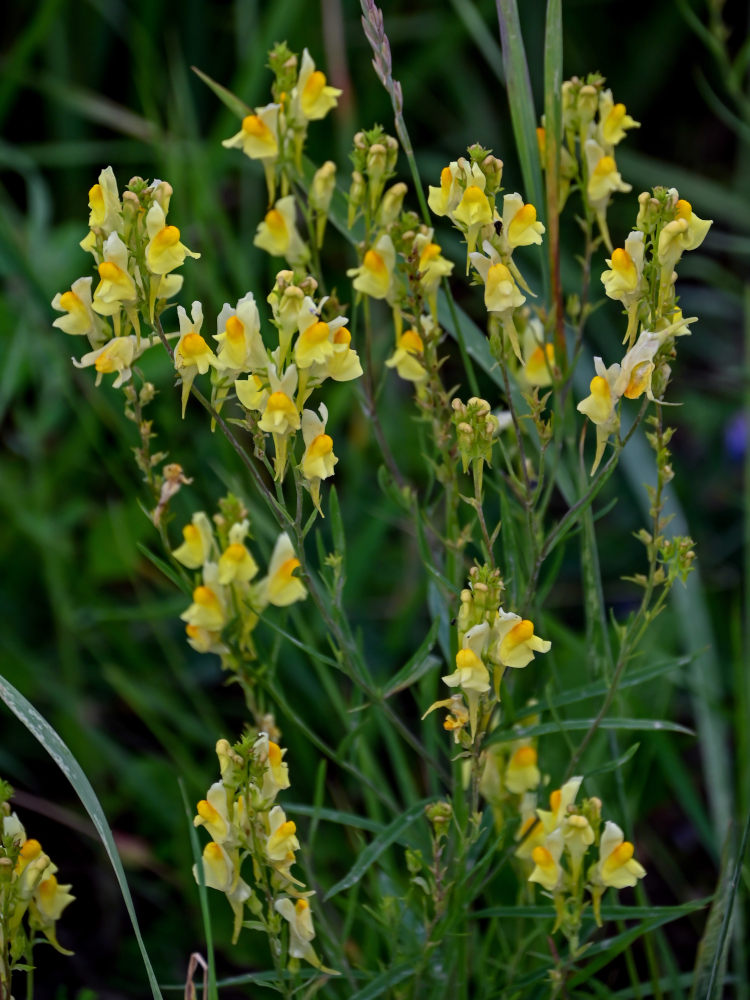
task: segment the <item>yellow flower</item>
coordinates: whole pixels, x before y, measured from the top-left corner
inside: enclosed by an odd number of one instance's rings
[[[525,302],[525,297],[518,288],[509,269],[499,258],[489,243],[485,243],[484,248],[492,255],[487,257],[477,251],[469,255],[472,264],[481,277],[485,285],[484,301],[487,310],[503,316],[507,315],[520,306]]]
[[[544,844],[533,848],[531,856],[535,866],[527,881],[536,882],[549,892],[553,892],[561,886],[564,874],[560,861],[563,849],[563,836],[561,830],[556,830],[545,838]]]
[[[532,793],[525,793],[522,798],[520,806],[521,824],[514,838],[520,843],[515,852],[515,856],[526,860],[531,859],[533,851],[536,847],[544,844],[546,835],[542,824],[536,814],[536,795]]]
[[[227,585],[233,583],[246,583],[253,579],[259,570],[256,562],[244,544],[240,541],[232,541],[230,531],[230,542],[220,557],[218,565],[218,580],[221,585]],[[232,531],[240,526],[234,525]]]
[[[313,503],[321,514],[319,499],[321,481],[333,475],[338,459],[333,452],[333,439],[325,432],[328,415],[327,407],[321,403],[319,408],[320,418],[310,409],[304,410],[302,416],[302,431],[305,444],[305,450],[301,463],[302,474],[309,483]]]
[[[302,56],[298,79],[291,96],[291,103],[292,115],[299,124],[303,124],[308,121],[322,119],[333,108],[337,105],[341,90],[327,84],[327,80],[325,74],[315,68],[315,64],[306,47]]]
[[[221,142],[225,148],[240,148],[249,158],[263,160],[276,158],[279,152],[278,139],[278,118],[280,105],[271,103],[261,108],[256,108],[254,113],[243,118],[241,130],[230,138]]]
[[[592,476],[601,461],[607,441],[612,433],[616,432],[619,426],[619,417],[617,406],[622,394],[617,387],[621,373],[620,364],[615,364],[606,369],[601,358],[595,356],[594,361],[596,374],[590,383],[590,395],[577,404],[577,410],[589,418],[596,426],[596,434],[597,442],[595,458],[591,471]]]
[[[529,620],[524,620],[518,615],[499,608],[492,626],[490,638],[492,659],[505,667],[522,668],[534,659],[535,652],[546,653],[551,647],[551,642],[543,639],[534,634],[534,624]]]
[[[122,226],[122,204],[120,200],[116,179],[111,166],[102,170],[99,176],[98,181],[89,191],[89,230],[95,230],[106,237],[113,231],[119,231]]]
[[[181,306],[177,308],[180,331],[180,338],[174,351],[174,365],[182,380],[182,416],[184,417],[187,401],[192,384],[197,374],[206,374],[210,366],[215,368],[218,360],[200,333],[203,320],[202,305],[198,300],[192,303],[191,318],[187,316],[185,309]]]
[[[279,861],[284,862],[288,860],[288,856],[299,849],[299,842],[296,836],[296,824],[292,821],[288,821],[282,808],[276,804],[270,811],[268,815],[269,832],[266,841],[266,854],[271,861]]]
[[[252,292],[248,292],[233,308],[226,302],[217,318],[217,333],[214,337],[219,346],[217,352],[217,366],[222,369],[236,372],[253,371],[264,371],[268,361],[267,352],[260,333],[260,319],[258,309]]]
[[[205,513],[201,511],[194,514],[190,523],[182,528],[183,543],[171,553],[180,563],[190,569],[199,569],[208,560],[213,546],[213,533],[210,521]]]
[[[75,367],[80,368],[88,367],[93,365],[97,373],[95,385],[99,386],[103,374],[118,373],[113,383],[113,388],[118,388],[131,378],[131,368],[133,361],[142,355],[146,349],[156,342],[148,338],[141,338],[139,343],[135,335],[116,337],[101,347],[84,355],[80,360],[72,359]]]
[[[208,563],[204,568],[204,583],[193,590],[193,603],[180,615],[181,620],[212,632],[220,632],[227,620],[222,589],[218,583],[216,565]]]
[[[595,836],[589,820],[585,816],[578,814],[571,814],[564,818],[562,826],[565,848],[571,859],[573,879],[577,880],[582,860],[590,845],[594,843]]]
[[[376,299],[387,298],[392,289],[395,265],[395,249],[390,236],[384,233],[377,241],[374,246],[366,251],[361,267],[347,270],[347,276],[354,278],[353,283],[354,289]]]
[[[129,255],[127,248],[117,233],[113,232],[108,237],[103,246],[103,260],[98,266],[100,280],[94,292],[92,306],[93,310],[101,315],[117,315],[122,307],[133,305],[137,301],[138,291],[134,280],[128,271]]]
[[[455,264],[442,256],[440,245],[432,241],[433,232],[430,228],[427,233],[419,233],[414,239],[414,248],[418,256],[418,267],[421,287],[428,295],[435,291],[442,278],[451,274]]]
[[[439,187],[429,186],[428,193],[428,204],[431,211],[438,216],[444,216],[452,212],[460,200],[462,194],[462,190],[458,182],[459,170],[457,162],[453,161],[450,165],[442,168]]]
[[[623,830],[612,821],[607,821],[601,837],[599,860],[592,871],[591,880],[594,885],[619,889],[636,886],[638,880],[646,876],[646,870],[634,857],[634,845],[624,839]]]
[[[400,377],[408,381],[419,383],[427,379],[427,372],[421,362],[424,352],[424,344],[418,332],[414,329],[408,329],[398,337],[396,349],[392,355],[384,362],[389,369],[395,367]]]
[[[300,313],[299,322],[299,336],[294,347],[294,359],[299,370],[309,369],[314,364],[324,364],[333,355],[333,345],[330,325],[320,319],[317,313],[304,310]],[[346,322],[342,316],[342,323]]]
[[[568,780],[561,788],[550,792],[550,810],[536,809],[537,814],[545,831],[550,833],[561,825],[568,813],[568,808],[574,802],[583,779],[580,775]]]
[[[469,253],[474,251],[480,229],[484,226],[491,224],[493,219],[493,213],[488,199],[484,192],[484,184],[470,184],[465,190],[459,203],[453,211],[452,216],[453,221],[459,224],[467,239],[467,248]],[[484,181],[484,175],[481,176]]]
[[[333,352],[324,365],[314,365],[310,372],[321,381],[329,376],[335,381],[348,381],[360,377],[363,373],[358,354],[351,346],[351,334],[347,327],[342,326],[335,331],[332,338]]]
[[[255,593],[257,602],[263,607],[269,603],[278,607],[284,607],[303,599],[307,596],[307,591],[302,581],[292,573],[300,567],[300,561],[296,557],[291,541],[286,533],[282,533],[278,538],[272,554],[268,569],[268,574],[257,584]]]
[[[233,830],[227,791],[223,783],[219,781],[211,785],[204,800],[198,801],[196,809],[197,813],[193,821],[195,827],[204,826],[215,843],[230,847],[236,837]]]
[[[286,436],[299,429],[300,425],[300,415],[293,398],[297,385],[297,371],[295,365],[290,365],[280,380],[277,376],[275,366],[269,363],[268,374],[271,390],[266,400],[263,415],[258,425],[261,430],[281,436]]]
[[[589,172],[589,177],[587,187],[587,197],[592,207],[596,210],[604,210],[614,192],[628,192],[632,190],[632,186],[623,181],[613,156],[605,153],[601,146],[590,138],[585,144],[585,153],[587,160]]]
[[[505,787],[513,794],[522,794],[537,787],[541,780],[541,774],[537,765],[538,759],[537,750],[531,745],[527,743],[518,747],[511,756],[505,769],[504,780]]]
[[[519,193],[504,195],[503,208],[501,239],[510,252],[516,247],[542,243],[542,235],[545,231],[544,225],[537,220],[537,213],[535,207],[529,203],[525,204]]]
[[[152,274],[162,276],[182,265],[187,255],[198,260],[201,254],[189,250],[180,240],[180,230],[175,226],[166,224],[166,218],[165,213],[161,205],[156,200],[152,205],[146,217],[146,228],[150,238],[145,251],[147,267]]]
[[[203,874],[205,885],[224,893],[234,913],[234,922],[232,943],[235,943],[241,930],[245,902],[252,896],[252,889],[239,877],[239,872],[233,860],[221,845],[211,841],[203,849]],[[200,878],[197,864],[193,868],[194,877],[197,883]]]
[[[296,959],[304,959],[316,966],[320,964],[310,943],[315,936],[309,904],[305,898],[298,898],[294,903],[288,896],[274,901],[274,909],[289,923],[289,955]]]
[[[608,89],[601,92],[599,98],[599,108],[600,134],[602,142],[605,147],[611,147],[619,143],[625,136],[627,129],[640,128],[640,123],[636,121],[627,113],[625,105],[621,103],[614,104],[611,91]]]
[[[263,733],[256,742],[255,747],[262,739],[267,745],[267,754],[266,767],[263,777],[262,796],[267,799],[274,799],[278,791],[291,787],[288,772],[288,766],[283,759],[286,749],[280,748],[278,744],[268,738],[268,734]]]
[[[289,195],[278,200],[259,225],[253,241],[255,245],[265,250],[273,256],[283,256],[292,266],[303,264],[309,259],[309,249],[296,228],[296,213],[294,195]]]
[[[54,309],[65,314],[53,320],[53,326],[70,335],[86,335],[93,348],[106,336],[107,326],[92,309],[91,275],[77,279],[68,291],[56,294],[51,304]]]
[[[676,200],[676,218],[664,226],[659,235],[658,248],[658,257],[663,273],[662,281],[672,273],[683,252],[693,250],[700,246],[705,238],[713,220],[702,220],[693,213],[691,204],[684,199]],[[675,198],[678,193],[674,191]]]

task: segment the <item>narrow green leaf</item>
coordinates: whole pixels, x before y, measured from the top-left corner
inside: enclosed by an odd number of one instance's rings
[[[493,732],[487,739],[487,744],[511,741],[532,736],[548,735],[563,732],[588,731],[595,719],[584,719],[564,720],[560,722],[542,723],[532,726]],[[682,733],[693,736],[694,732],[685,726],[665,720],[626,718],[609,718],[601,721],[598,725],[599,729],[639,731],[666,731]]]
[[[370,983],[350,996],[349,1000],[374,1000],[391,987],[414,975],[415,969],[414,962],[390,967],[370,981]]]
[[[587,778],[611,772],[617,770],[625,765],[637,752],[641,744],[637,742],[630,746],[627,750],[616,758],[601,765],[585,773]]]
[[[577,703],[591,699],[598,699],[607,693],[609,686],[606,682],[596,681],[567,691],[548,699],[543,697],[534,708],[535,712],[541,713],[550,707],[556,708]],[[664,661],[626,675],[620,683],[618,688],[622,690],[640,685],[672,671],[687,665],[696,657],[685,656]],[[528,710],[523,710],[524,714],[528,714]]]
[[[287,813],[308,816],[352,828],[365,830],[379,834],[383,832],[384,828],[382,824],[363,816],[333,809],[320,808],[307,804],[284,802],[284,809]]]
[[[346,876],[334,885],[323,898],[327,901],[342,891],[356,884],[377,860],[403,833],[415,820],[423,815],[425,807],[434,799],[426,798],[414,804],[391,823],[363,850],[355,863]]]
[[[536,206],[542,206],[544,199],[536,133],[536,123],[537,119],[516,0],[496,0],[508,98],[514,135],[527,197]]]
[[[750,831],[750,813],[746,821],[739,851],[736,847],[736,832],[733,824],[727,834],[723,853],[722,864],[714,900],[698,950],[693,985],[690,996],[692,1000],[712,1000],[721,996],[727,958],[728,937]]]
[[[176,570],[165,561],[151,551],[143,544],[138,541],[137,549],[168,579],[181,591],[189,597],[190,593],[189,587]]]
[[[241,119],[253,113],[253,109],[247,105],[233,93],[196,67],[192,66],[193,71],[214,93],[226,107]]]
[[[212,929],[206,887],[204,864],[196,829],[193,822],[193,812],[188,799],[183,779],[179,778],[178,783],[187,819],[191,851],[199,877],[197,882],[201,912],[204,930],[208,970],[208,1000],[217,1000],[218,995],[217,990],[215,962]]]
[[[91,819],[100,837],[114,869],[121,893],[133,927],[153,996],[157,1000],[162,997],[141,933],[124,870],[108,822],[94,790],[82,769],[66,745],[54,729],[20,693],[4,678],[0,676],[0,697],[11,711],[26,727],[48,753],[69,781]]]
[[[330,487],[329,500],[329,514],[331,521],[332,534],[336,553],[344,560],[346,555],[346,540],[342,517],[336,489],[334,484]]]
[[[675,920],[707,907],[711,904],[713,897],[704,898],[673,906],[645,906],[603,905],[601,909],[602,920],[607,921],[634,919],[643,920],[658,919]],[[474,913],[476,918],[495,917],[509,918],[514,917],[533,919],[552,918],[556,915],[552,904],[548,905],[494,906],[479,910]],[[584,920],[593,919],[590,909],[584,915]]]
[[[415,653],[390,681],[383,697],[388,698],[412,685],[431,669],[439,665],[440,661],[430,654],[437,639],[440,623],[439,619],[434,619],[426,636]]]

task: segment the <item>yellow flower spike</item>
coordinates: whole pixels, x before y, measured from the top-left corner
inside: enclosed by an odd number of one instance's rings
[[[538,759],[537,749],[530,745],[525,745],[516,749],[508,762],[504,776],[505,787],[513,794],[522,794],[537,787],[541,780],[541,774],[537,765]]]

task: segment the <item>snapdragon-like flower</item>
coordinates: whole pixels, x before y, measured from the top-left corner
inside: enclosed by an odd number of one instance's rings
[[[278,129],[280,105],[272,103],[262,107],[256,108],[254,113],[243,117],[241,130],[228,139],[222,141],[222,145],[226,148],[240,148],[245,155],[252,159],[267,160],[275,160],[279,155]]]
[[[534,863],[534,868],[528,880],[539,884],[550,893],[560,889],[564,878],[564,870],[560,862],[564,846],[563,831],[558,829],[548,835],[545,839],[544,844],[536,846],[532,849],[531,856]]]
[[[602,144],[605,148],[611,148],[619,143],[626,135],[626,130],[640,127],[640,123],[634,120],[627,112],[626,106],[622,103],[614,103],[611,89],[602,90],[599,96],[599,137]]]
[[[639,304],[645,292],[644,267],[644,233],[635,229],[629,235],[623,248],[616,248],[607,262],[609,269],[600,276],[608,297],[622,302],[628,313],[628,325],[623,342],[632,346],[636,332]]]
[[[355,290],[376,299],[388,298],[393,288],[396,253],[391,237],[387,234],[382,234],[373,246],[366,251],[361,267],[347,270],[347,275],[353,278],[353,286]]]
[[[53,326],[70,335],[86,335],[93,348],[100,346],[102,339],[106,338],[109,328],[92,308],[92,276],[86,276],[75,280],[68,291],[56,294],[51,304],[53,309],[64,314],[53,321]]]
[[[682,198],[676,201],[676,218],[664,226],[659,234],[658,249],[658,259],[662,269],[662,285],[668,279],[684,252],[695,249],[700,246],[705,238],[713,220],[702,220],[693,213],[691,204]]]
[[[545,231],[545,227],[537,218],[536,208],[531,203],[524,203],[519,193],[505,195],[503,201],[502,228],[500,236],[501,243],[510,252],[518,246],[537,245],[542,244],[542,236]]]
[[[390,368],[395,367],[400,377],[408,381],[418,384],[425,381],[428,377],[427,372],[422,362],[424,354],[424,342],[416,329],[407,329],[397,339],[396,348],[393,354],[385,361],[385,365]]]
[[[606,444],[611,434],[619,429],[619,413],[617,407],[622,393],[618,391],[621,369],[618,363],[607,368],[600,357],[594,357],[596,375],[591,379],[589,396],[578,403],[577,410],[589,418],[596,426],[596,452],[590,475],[595,473],[603,455]]]
[[[538,766],[538,754],[536,748],[527,741],[516,748],[509,759],[504,772],[503,782],[508,791],[514,794],[523,794],[536,788],[541,781],[541,773]]]
[[[154,201],[146,216],[146,228],[150,238],[145,250],[146,265],[152,274],[161,277],[181,266],[187,257],[199,259],[201,255],[188,249],[180,240],[180,230],[175,226],[166,224],[166,213],[158,201]]]
[[[301,471],[308,483],[313,503],[322,516],[320,505],[320,487],[321,481],[333,475],[338,459],[333,452],[333,439],[326,433],[327,409],[322,402],[319,407],[320,416],[310,409],[303,410],[301,423],[305,449],[301,462]]]
[[[184,419],[187,400],[194,380],[197,374],[205,374],[210,367],[216,367],[217,358],[200,333],[203,321],[202,305],[198,300],[192,303],[191,319],[181,305],[177,307],[180,332],[180,337],[174,352],[174,365],[182,380],[182,415]]]
[[[253,241],[255,245],[265,250],[271,255],[284,257],[292,266],[304,264],[309,258],[310,251],[296,227],[296,212],[294,196],[289,195],[278,200],[266,214],[264,220],[259,224]]]
[[[239,300],[234,308],[225,303],[217,318],[217,333],[214,337],[218,344],[217,357],[217,368],[237,373],[249,371],[254,372],[263,371],[268,363],[268,356],[260,332],[260,317],[253,293],[249,292]]]
[[[531,621],[511,612],[506,612],[499,608],[491,630],[492,658],[504,667],[523,668],[533,659],[536,652],[547,653],[551,647],[551,641],[542,639],[534,633],[534,626]]]
[[[309,121],[322,119],[336,106],[342,91],[328,84],[324,73],[316,69],[315,64],[306,47],[303,51],[299,74],[291,95],[291,114],[294,121],[299,124],[304,124]]]
[[[244,543],[245,538],[249,529],[249,522],[245,520],[234,524],[230,529],[227,546],[221,554],[218,564],[218,582],[224,586],[234,583],[246,584],[255,577],[258,571],[258,565]]]
[[[129,269],[130,255],[127,247],[118,234],[114,231],[107,238],[103,246],[103,259],[98,265],[98,269],[100,280],[93,294],[92,307],[94,311],[103,316],[113,316],[115,324],[115,331],[119,333],[119,318],[121,309],[129,310],[129,315],[136,326],[135,313],[133,309],[138,299],[138,289]]]
[[[267,574],[256,586],[257,601],[262,607],[269,603],[278,607],[284,607],[303,599],[307,596],[307,591],[302,581],[293,572],[300,567],[300,562],[295,553],[291,541],[286,533],[281,533],[276,542],[269,565]]]
[[[158,338],[139,338],[134,335],[114,337],[105,345],[84,355],[80,360],[71,359],[76,368],[94,367],[97,373],[95,385],[99,386],[103,375],[116,373],[116,377],[113,383],[113,388],[118,388],[130,379],[132,374],[131,367],[135,359],[141,356],[147,348],[158,342]]]
[[[496,314],[499,318],[508,337],[516,357],[523,363],[518,337],[513,320],[513,311],[521,306],[526,300],[516,283],[514,277],[509,268],[501,259],[489,242],[485,241],[483,248],[489,257],[477,252],[470,253],[469,259],[485,284],[484,301],[488,312]]]
[[[183,543],[171,553],[182,565],[189,569],[197,569],[202,567],[209,559],[214,543],[212,526],[206,514],[201,511],[194,514],[190,523],[182,528]]]

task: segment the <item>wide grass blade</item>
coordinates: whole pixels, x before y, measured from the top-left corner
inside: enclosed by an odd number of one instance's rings
[[[94,790],[80,766],[64,742],[53,728],[28,701],[4,678],[0,677],[0,698],[46,750],[63,773],[68,779],[90,817],[102,841],[114,869],[121,893],[133,927],[153,996],[157,1000],[161,1000],[162,996],[142,937],[124,870],[107,820]]]

